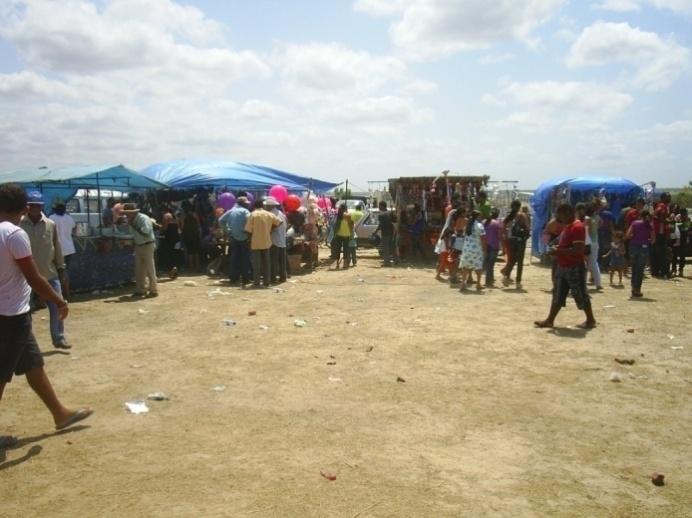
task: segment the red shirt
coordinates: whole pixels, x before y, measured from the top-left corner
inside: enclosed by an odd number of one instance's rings
[[[667,220],[669,216],[669,210],[667,204],[661,202],[656,205],[654,214],[654,218],[653,222],[654,226],[654,230],[656,234],[663,234],[668,235],[669,233],[668,224]]]
[[[583,223],[577,219],[570,224],[566,225],[561,234],[558,245],[558,249],[570,249],[574,244],[578,243],[585,244],[586,231]],[[562,267],[574,267],[584,263],[584,254],[582,250],[582,254],[572,255],[565,255],[559,254],[556,256],[557,264]]]

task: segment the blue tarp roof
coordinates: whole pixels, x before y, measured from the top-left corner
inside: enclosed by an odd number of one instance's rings
[[[232,190],[253,189],[266,189],[274,185],[282,185],[290,190],[299,191],[311,189],[320,192],[325,191],[338,184],[313,179],[259,165],[223,160],[197,159],[187,159],[160,163],[149,166],[143,170],[142,174],[167,184],[172,188],[183,189],[202,187],[225,187]]]
[[[122,165],[110,165],[84,166],[74,166],[51,169],[46,168],[28,169],[0,173],[0,183],[14,183],[47,187],[56,186],[90,189],[102,188],[107,189],[126,190],[168,188],[165,184],[152,179]]]
[[[72,198],[79,189],[103,189],[124,191],[167,188],[166,185],[141,174],[120,164],[110,165],[82,166],[74,166],[51,169],[46,168],[26,169],[0,173],[0,183],[16,183],[21,185],[27,190],[38,190],[43,192],[44,201],[48,207],[52,206],[55,199],[59,198],[65,202]]]
[[[607,199],[610,211],[617,217],[621,208],[630,204],[643,194],[642,187],[628,179],[620,177],[585,177],[561,177],[549,180],[540,185],[535,191],[530,202],[534,212],[532,227],[532,250],[534,255],[539,255],[543,252],[544,246],[542,242],[542,232],[552,213],[556,207],[551,206],[553,195],[557,190],[568,189],[569,197],[569,203],[574,204],[591,199],[593,196],[603,194]]]

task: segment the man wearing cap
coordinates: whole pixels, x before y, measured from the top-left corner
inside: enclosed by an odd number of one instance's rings
[[[37,191],[32,191],[27,194],[27,201],[28,213],[22,217],[19,225],[29,236],[34,261],[40,273],[48,282],[54,291],[62,297],[60,278],[65,268],[64,258],[55,223],[45,216],[43,212],[44,203],[42,194]],[[54,301],[47,299],[46,304],[49,310],[50,320],[50,330],[52,342],[56,348],[67,349],[71,347],[67,342],[64,335],[64,325],[57,306]]]
[[[135,268],[136,290],[132,297],[146,297],[146,281],[147,277],[149,281],[149,297],[158,297],[157,285],[157,281],[154,256],[156,247],[155,242],[154,228],[151,219],[140,212],[135,203],[124,203],[122,213],[126,216],[135,246]]]
[[[57,308],[60,320],[66,318],[69,312],[67,303],[51,286],[40,273],[33,259],[30,241],[27,235],[18,225],[27,208],[27,196],[18,185],[1,185],[0,190],[0,399],[2,399],[5,386],[16,375],[25,375],[30,386],[41,399],[52,414],[56,429],[64,429],[90,416],[93,411],[88,407],[74,410],[64,406],[58,398],[44,369],[44,361],[33,333],[29,301],[32,288],[38,294]],[[0,436],[0,452],[17,444],[16,437]]]
[[[231,242],[230,259],[230,282],[233,284],[240,281],[244,284],[251,282],[252,273],[249,243],[249,236],[245,229],[250,212],[248,209],[249,205],[248,197],[241,196],[236,199],[234,207],[222,215],[219,219],[219,226],[225,228],[230,237]]]
[[[255,201],[253,212],[249,216],[246,224],[245,231],[251,234],[250,244],[253,273],[253,287],[259,287],[261,278],[263,277],[265,287],[269,287],[271,272],[271,262],[270,249],[272,244],[271,237],[271,230],[283,223],[276,215],[264,210],[263,201],[259,199]]]
[[[282,223],[271,231],[271,239],[272,245],[270,250],[271,262],[271,281],[275,283],[277,276],[280,282],[286,282],[287,276],[286,240],[287,224],[287,220],[286,215],[279,209],[280,205],[274,197],[268,196],[264,201],[264,206],[266,210],[278,217]]]

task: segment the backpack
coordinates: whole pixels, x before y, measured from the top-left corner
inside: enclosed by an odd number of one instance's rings
[[[521,223],[518,214],[513,220],[510,232],[510,237],[513,239],[527,240],[529,236],[529,232],[527,228]]]

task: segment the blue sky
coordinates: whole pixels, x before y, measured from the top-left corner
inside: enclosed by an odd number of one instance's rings
[[[434,175],[447,168],[457,173],[483,173],[530,188],[554,176],[593,174],[628,177],[641,183],[654,179],[663,186],[680,186],[691,180],[692,108],[692,0],[423,0],[283,1],[61,0],[0,0],[0,171],[25,167],[117,162],[138,168],[169,159],[206,157],[254,162],[324,179],[353,181],[357,185],[398,176]]]

